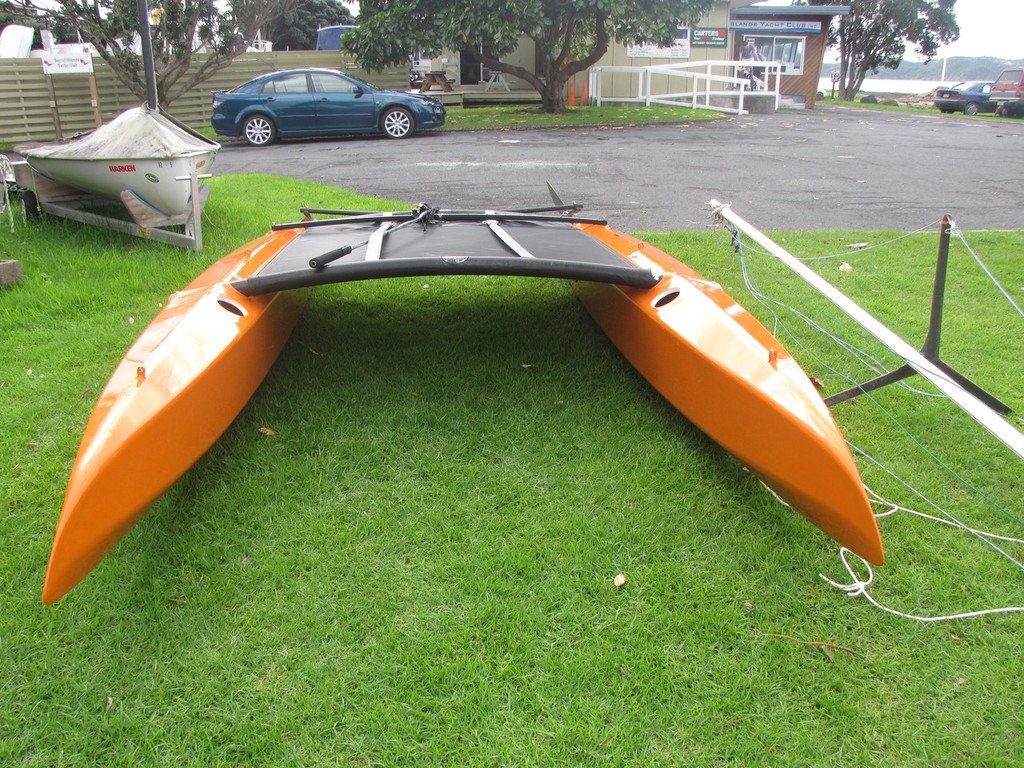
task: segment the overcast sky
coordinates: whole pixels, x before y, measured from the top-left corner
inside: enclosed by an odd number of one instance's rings
[[[960,40],[940,50],[940,56],[992,56],[1008,59],[1024,58],[1024,0],[957,0],[955,11],[961,30]],[[344,0],[354,13],[358,13],[358,1]],[[791,0],[769,0],[774,5],[789,5]],[[835,0],[837,5],[845,4],[846,0]]]
[[[940,49],[939,57],[954,56],[993,56],[1006,59],[1024,59],[1024,0],[958,0],[955,6],[955,12],[961,31],[959,41]],[[767,0],[766,4],[777,5],[791,5],[790,0]],[[849,4],[847,0],[834,0],[836,5]],[[831,56],[825,57],[835,61],[835,53],[830,51]]]
[[[957,0],[955,12],[961,31],[960,40],[940,50],[940,56],[993,56],[1008,59],[1024,58],[1024,4],[1019,0]]]

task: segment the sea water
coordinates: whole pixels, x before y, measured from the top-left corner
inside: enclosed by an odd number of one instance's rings
[[[939,87],[946,87],[955,85],[957,81],[902,80],[896,79],[866,78],[860,90],[866,93],[885,93],[923,95],[929,93]],[[833,85],[830,78],[824,77],[819,79],[819,90],[827,95],[831,93]]]

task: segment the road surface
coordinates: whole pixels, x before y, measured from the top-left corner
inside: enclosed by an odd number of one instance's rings
[[[709,223],[705,202],[713,198],[732,203],[734,210],[759,228],[786,230],[831,229],[918,229],[951,212],[962,229],[1024,229],[1024,193],[1021,181],[1024,152],[1024,120],[970,120],[947,115],[823,106],[811,111],[783,111],[768,115],[729,116],[713,121],[679,125],[515,131],[434,132],[399,141],[373,137],[287,141],[259,149],[229,140],[215,162],[217,175],[260,172],[318,181],[361,193],[412,203],[424,201],[444,207],[514,207],[547,203],[547,181],[566,199],[583,203],[588,213],[607,216],[614,227],[627,231],[658,231],[705,228]]]

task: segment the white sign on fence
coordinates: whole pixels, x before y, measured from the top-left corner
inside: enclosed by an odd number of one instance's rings
[[[90,74],[94,72],[92,58],[89,54],[54,54],[46,53],[41,58],[44,75],[74,74]]]
[[[649,44],[629,46],[627,50],[627,56],[634,58],[638,57],[655,58],[671,58],[688,59],[690,55],[690,33],[688,28],[678,28],[672,47],[662,47]]]

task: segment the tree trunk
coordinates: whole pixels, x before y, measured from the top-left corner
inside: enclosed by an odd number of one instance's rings
[[[854,101],[859,93],[866,75],[863,71],[849,69],[845,77],[841,77],[840,86],[840,96],[841,100],[850,101]]]
[[[548,113],[566,112],[566,102],[565,85],[571,75],[567,74],[571,69],[556,70],[548,63],[547,70],[552,73],[547,77],[543,77],[524,68],[506,63],[482,53],[474,52],[474,56],[490,69],[510,74],[529,83],[538,93],[541,97],[541,110]]]
[[[527,82],[541,95],[542,111],[549,113],[559,113],[567,111],[565,86],[576,74],[586,71],[598,61],[608,49],[609,37],[606,25],[606,14],[598,12],[595,19],[594,38],[587,55],[575,60],[571,58],[571,26],[576,22],[570,21],[568,30],[562,32],[565,36],[558,57],[543,61],[543,73],[535,73],[521,67],[511,65],[489,55],[485,52],[474,53],[475,57],[488,67],[495,70],[511,74]],[[534,38],[535,43],[540,45],[543,41]]]
[[[841,44],[840,51],[840,62],[839,99],[846,101],[854,101],[865,79],[867,72],[854,63],[845,46]]]
[[[566,84],[570,77],[563,72],[551,77],[541,83],[542,87],[537,89],[541,96],[542,111],[549,113],[561,113],[567,111],[567,99]]]

